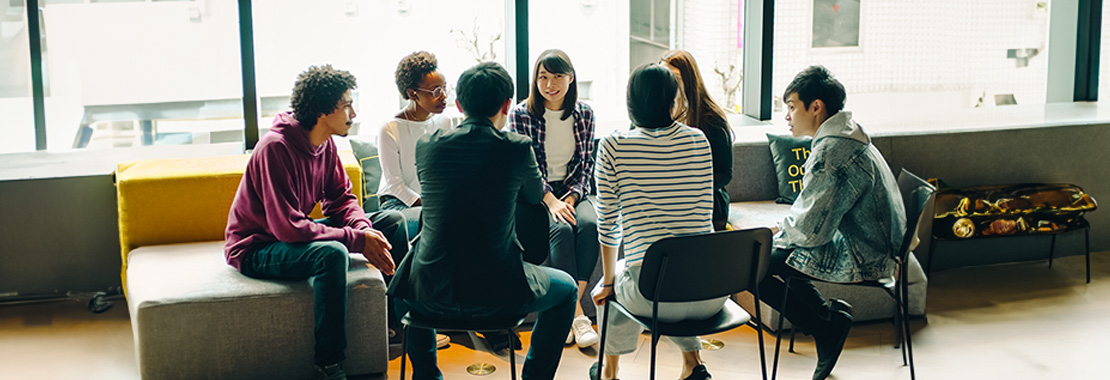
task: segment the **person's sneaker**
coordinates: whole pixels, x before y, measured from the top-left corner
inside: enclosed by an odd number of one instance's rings
[[[316,379],[325,380],[346,380],[347,378],[344,372],[339,363],[323,366],[316,365],[317,373]]]
[[[693,368],[691,374],[682,380],[708,380],[713,378],[709,373],[704,365],[699,364]]]
[[[598,362],[594,362],[589,370],[589,379],[592,380],[600,380],[600,372]],[[618,380],[620,379],[616,379],[614,380]]]
[[[572,323],[571,329],[574,335],[574,339],[578,346],[583,348],[591,346],[598,343],[599,339],[598,335],[592,326],[590,319],[584,315],[575,318]]]
[[[442,349],[448,346],[449,346],[450,342],[451,341],[449,336],[442,334],[436,334],[436,345],[437,349]]]
[[[568,345],[575,343],[573,327],[571,330],[572,331],[568,331],[568,335],[565,341],[565,344]]]
[[[824,380],[830,375],[842,351],[849,331],[852,323],[852,316],[843,310],[833,310],[830,319],[830,329],[820,334],[814,334],[814,340],[817,350],[818,360],[812,380]]]

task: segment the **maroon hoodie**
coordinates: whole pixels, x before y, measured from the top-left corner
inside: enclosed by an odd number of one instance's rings
[[[362,252],[365,244],[365,233],[371,226],[351,189],[351,184],[337,154],[334,142],[330,138],[319,146],[312,146],[307,131],[301,128],[291,112],[276,114],[271,130],[261,138],[252,154],[230,209],[225,236],[225,253],[228,264],[240,270],[242,260],[263,245],[277,241],[292,243],[331,240],[344,244],[350,252]],[[341,219],[343,227],[338,228],[315,222],[308,215],[319,201],[325,215]]]

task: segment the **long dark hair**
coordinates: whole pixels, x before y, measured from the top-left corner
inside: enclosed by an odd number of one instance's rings
[[[724,129],[727,135],[731,137],[733,133],[726,120],[724,110],[711,98],[706,89],[695,60],[689,52],[682,50],[672,50],[664,53],[661,61],[679,71],[687,104],[687,109],[684,116],[685,120],[680,120],[688,125],[703,130],[707,128],[719,128]]]
[[[675,103],[678,85],[677,79],[671,71],[659,63],[650,63],[638,67],[630,76],[627,89],[627,106],[630,119],[635,126],[650,129],[666,128],[675,122],[670,112]]]
[[[558,49],[550,49],[541,53],[534,66],[530,94],[525,103],[528,111],[534,116],[541,118],[544,114],[544,99],[537,86],[538,77],[541,66],[549,73],[558,74],[572,74],[573,78],[563,99],[561,120],[565,120],[572,115],[577,101],[577,76],[570,60],[566,53]]]

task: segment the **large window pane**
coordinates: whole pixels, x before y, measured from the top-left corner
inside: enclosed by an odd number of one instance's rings
[[[35,131],[31,93],[30,52],[25,2],[21,0],[17,1],[1,0],[0,5],[0,67],[4,67],[0,72],[0,114],[4,115],[4,121],[0,126],[0,131],[5,137],[0,140],[0,153],[31,151],[35,149]]]
[[[904,0],[869,1],[851,0],[781,0],[775,2],[773,94],[776,112],[781,112],[781,95],[796,73],[808,65],[820,64],[829,68],[845,86],[849,95],[846,109],[855,111],[869,120],[905,118],[923,112],[934,113],[962,109],[1020,104],[1044,104],[1046,96],[1049,11],[1047,1],[1021,0],[991,0],[975,1],[945,0],[928,1]],[[781,113],[774,118],[781,122]]]
[[[505,0],[449,1],[357,1],[323,0],[310,3],[296,0],[254,1],[256,59],[260,97],[286,98],[282,108],[289,106],[287,101],[297,75],[312,65],[330,64],[339,69],[350,71],[358,79],[358,88],[355,92],[357,116],[352,135],[373,141],[379,128],[406,105],[395,85],[394,74],[400,59],[415,51],[425,50],[436,55],[440,69],[453,89],[461,72],[480,61],[491,60],[505,64]],[[270,126],[274,112],[264,112],[260,128],[264,130]],[[462,117],[454,106],[448,106],[443,114],[455,118]],[[449,105],[455,104],[453,90],[447,100]]]
[[[742,49],[738,32],[741,4],[734,0],[666,0],[632,0],[628,2],[557,2],[534,0],[529,3],[530,66],[544,50],[557,48],[565,51],[574,63],[578,76],[580,99],[594,107],[597,123],[597,136],[604,136],[614,130],[628,128],[625,92],[629,72],[639,65],[659,61],[663,53],[672,48],[689,50],[698,61],[707,89],[716,101],[730,110],[737,110],[739,82],[741,78]],[[682,19],[681,31],[675,21]],[[672,9],[679,13],[672,17]]]
[[[241,72],[239,54],[237,2],[200,0],[137,2],[91,2],[47,0],[44,7],[44,58],[47,68],[47,128],[49,149],[117,147],[169,144],[203,144],[242,140]]]

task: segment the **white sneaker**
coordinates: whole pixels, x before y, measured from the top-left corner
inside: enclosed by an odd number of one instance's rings
[[[568,335],[565,341],[565,345],[569,345],[575,342],[574,336],[573,325],[571,331],[568,331]]]
[[[448,346],[450,343],[450,337],[446,335],[442,334],[436,334],[436,345],[437,349],[441,349]]]
[[[584,315],[575,318],[572,323],[572,331],[576,342],[578,346],[583,348],[591,346],[598,343],[599,339],[598,335],[592,326],[590,319]]]

